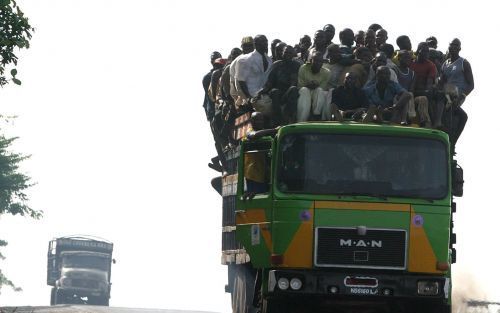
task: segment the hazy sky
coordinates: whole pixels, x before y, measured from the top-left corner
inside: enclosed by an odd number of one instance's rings
[[[0,217],[0,237],[10,243],[2,252],[8,257],[0,265],[5,274],[25,290],[21,294],[2,289],[0,305],[45,305],[49,303],[50,287],[46,285],[46,252],[48,241],[54,237],[73,234],[88,234],[106,238],[115,243],[116,264],[113,269],[111,305],[230,312],[230,297],[224,291],[226,268],[220,264],[221,228],[221,200],[209,185],[215,173],[206,166],[215,150],[202,108],[202,77],[210,68],[209,57],[211,50],[220,50],[225,57],[232,47],[239,46],[241,36],[261,34],[295,44],[304,33],[310,35],[327,23],[334,24],[338,33],[342,28],[365,29],[375,21],[388,30],[390,44],[401,34],[409,35],[414,46],[432,34],[439,39],[438,48],[445,51],[450,40],[458,36],[462,41],[462,55],[471,62],[477,87],[463,105],[470,118],[458,146],[458,158],[465,171],[464,197],[458,200],[456,219],[458,262],[456,271],[476,277],[483,291],[500,301],[498,262],[500,255],[497,245],[500,213],[496,201],[499,171],[496,152],[500,127],[496,121],[499,111],[495,93],[498,83],[495,56],[499,49],[498,41],[488,30],[500,25],[494,8],[471,1],[427,1],[394,3],[322,1],[306,2],[235,1],[97,0],[17,0],[36,28],[31,49],[21,52],[18,70],[23,86],[10,85],[0,90],[0,114],[20,116],[5,131],[19,138],[14,149],[33,156],[21,166],[38,184],[29,190],[31,207],[46,212],[40,221],[4,216]]]

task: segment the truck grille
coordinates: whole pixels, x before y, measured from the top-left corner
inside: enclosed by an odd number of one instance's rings
[[[369,268],[404,269],[406,266],[406,230],[368,229],[365,235],[358,235],[357,228],[316,228],[316,234],[315,265],[321,267],[344,267]]]

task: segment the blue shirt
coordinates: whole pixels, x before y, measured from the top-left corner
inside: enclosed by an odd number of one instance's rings
[[[369,105],[381,106],[384,107],[393,107],[393,100],[395,96],[405,91],[405,90],[400,84],[393,81],[389,81],[385,89],[383,97],[380,97],[379,93],[376,86],[376,80],[370,82],[367,86],[363,88],[365,94]]]

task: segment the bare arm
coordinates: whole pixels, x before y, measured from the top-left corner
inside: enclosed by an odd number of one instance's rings
[[[464,72],[465,80],[467,81],[469,88],[468,88],[463,92],[467,95],[471,94],[470,93],[474,88],[474,80],[472,71],[470,63],[466,60],[465,59],[463,64],[464,68]]]

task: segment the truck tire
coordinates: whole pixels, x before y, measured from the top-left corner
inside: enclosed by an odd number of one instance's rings
[[[56,288],[54,287],[52,287],[51,292],[50,301],[50,305],[52,306],[56,304],[55,300],[56,296]]]
[[[61,290],[55,289],[54,296],[54,305],[61,304],[66,304],[66,299],[65,295],[60,291]]]
[[[250,264],[245,264],[241,265],[235,265],[234,275],[233,277],[231,294],[232,306],[232,313],[254,313],[258,310],[253,305],[255,277],[253,273]]]

